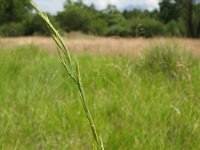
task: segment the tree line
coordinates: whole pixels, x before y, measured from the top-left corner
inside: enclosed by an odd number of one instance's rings
[[[136,9],[129,10],[119,11],[116,6],[112,5],[108,5],[104,10],[97,10],[93,4],[89,6],[85,5],[82,0],[75,1],[66,0],[63,11],[59,12],[55,15],[48,14],[49,18],[58,29],[61,33],[75,31],[80,31],[86,34],[91,34],[103,36],[112,36],[133,37],[137,37],[168,36],[191,37],[196,38],[200,37],[200,3],[196,0],[160,0],[159,4],[159,8],[152,11]],[[29,4],[29,0],[1,0],[0,11],[0,36],[18,36],[25,35],[23,36],[34,35],[50,35],[42,20],[34,13]]]

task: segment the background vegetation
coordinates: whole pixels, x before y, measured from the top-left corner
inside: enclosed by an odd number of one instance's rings
[[[83,79],[83,83],[86,91],[87,101],[99,132],[101,135],[104,143],[105,149],[120,149],[124,150],[135,149],[174,149],[178,150],[187,149],[200,149],[200,121],[199,104],[200,96],[200,61],[193,56],[184,53],[179,46],[167,44],[167,45],[149,47],[142,57],[136,57],[125,55],[99,55],[86,53],[82,54],[77,54]],[[33,45],[29,45],[8,50],[0,50],[0,148],[4,150],[16,149],[18,150],[51,149],[60,150],[71,149],[75,150],[86,149],[92,149],[92,136],[89,131],[88,123],[79,101],[79,95],[76,91],[76,87],[61,66],[56,55],[42,51]]]
[[[145,37],[160,36],[177,36],[192,37],[196,38],[200,37],[200,4],[195,0],[177,0],[173,1],[169,0],[161,0],[159,4],[160,7],[159,10],[147,11],[149,10],[141,10],[137,9],[120,11],[113,5],[108,5],[106,9],[102,10],[96,10],[94,5],[88,6],[84,4],[81,0],[75,2],[70,0],[67,0],[64,7],[64,10],[54,15],[49,14],[49,16],[56,26],[62,32],[80,31],[87,34],[91,34],[105,36],[112,36],[135,37],[141,36]],[[41,20],[38,16],[33,13],[28,3],[29,0],[1,0],[0,13],[0,35],[3,36],[38,35],[49,35],[49,34]]]

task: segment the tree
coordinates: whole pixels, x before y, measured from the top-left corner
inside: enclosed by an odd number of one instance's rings
[[[189,36],[194,37],[194,33],[193,22],[193,1],[195,0],[186,0],[186,19],[187,25],[188,29],[187,27],[189,35]]]
[[[187,31],[187,36],[191,37],[195,37],[196,36],[196,32],[198,32],[198,26],[196,29],[196,27],[198,23],[198,22],[199,21],[195,22],[196,18],[200,18],[200,14],[199,13],[197,8],[196,10],[196,6],[198,6],[197,0],[175,0],[177,5],[181,12],[183,20],[184,20]]]
[[[1,0],[0,9],[0,24],[3,24],[11,22],[19,22],[23,20],[30,11],[30,7],[29,0]]]
[[[82,30],[80,29],[85,28],[85,23],[86,23],[88,19],[86,15],[85,17],[85,12],[83,12],[83,8],[82,3],[78,2],[73,2],[69,0],[65,3],[64,10],[64,11],[57,14],[57,19],[60,23],[60,24],[63,28],[65,31]]]
[[[195,36],[198,37],[200,37],[200,4],[196,4],[198,5],[195,5],[194,9],[195,13],[194,16],[194,20],[196,27],[195,25],[196,31]]]
[[[171,0],[163,0],[159,2],[160,11],[159,16],[161,21],[164,21],[162,22],[167,23],[173,20],[177,20],[180,16],[180,12],[176,2]]]
[[[160,13],[159,15],[161,20],[165,23],[167,23],[171,21],[172,20],[176,20],[181,19],[184,23],[184,29],[186,32],[186,36],[190,37],[194,37],[198,36],[200,20],[200,16],[198,7],[199,5],[197,0],[161,0],[159,4],[160,8]]]
[[[105,26],[107,25],[104,19],[101,18],[101,14],[96,10],[95,11],[94,6],[88,6],[84,4],[81,0],[74,2],[73,2],[70,0],[68,0],[65,4],[64,8],[65,8],[63,12],[58,13],[57,17],[56,17],[61,26],[64,30],[68,32],[73,31],[81,31],[87,33],[102,34],[103,31],[102,31]]]
[[[115,5],[112,5],[110,4],[106,7],[107,8],[102,11],[104,19],[105,19],[108,24],[108,26],[110,26],[117,25],[117,24],[122,22],[126,20],[125,19],[121,12],[119,11]]]
[[[147,10],[143,11],[139,9],[134,9],[130,11],[124,10],[123,12],[123,16],[127,19],[143,18],[149,18],[151,13]]]

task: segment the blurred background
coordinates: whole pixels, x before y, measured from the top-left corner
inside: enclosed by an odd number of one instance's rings
[[[33,0],[42,10],[46,12],[53,23],[62,34],[74,32],[78,32],[91,35],[106,36],[135,37],[144,37],[167,36],[200,38],[200,0],[151,0],[149,1],[145,0],[141,1],[137,0],[128,1],[124,0],[110,0],[104,1],[96,0],[98,1],[90,0],[79,0],[75,1],[71,0],[50,0],[52,1],[44,0]],[[1,0],[0,11],[0,37],[19,36],[26,36],[39,35],[48,36],[49,32],[43,22],[38,15],[37,16],[31,7],[30,8],[29,0]]]

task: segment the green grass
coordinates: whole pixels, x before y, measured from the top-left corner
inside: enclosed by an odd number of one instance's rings
[[[43,20],[48,27],[52,37],[57,46],[57,51],[59,55],[60,60],[67,74],[67,76],[69,76],[77,87],[77,90],[80,95],[81,103],[85,114],[92,132],[94,144],[93,145],[93,149],[105,150],[104,149],[103,142],[101,137],[98,134],[93,119],[86,101],[85,91],[83,85],[81,76],[80,71],[80,67],[76,58],[72,58],[70,52],[68,48],[65,44],[61,36],[50,21],[47,15],[40,10],[31,0],[30,3],[37,13]]]
[[[92,114],[98,131],[103,140],[105,149],[119,149],[123,150],[138,149],[172,149],[176,150],[189,149],[200,149],[200,81],[200,61],[192,57],[188,59],[181,59],[183,64],[188,64],[185,73],[189,74],[190,78],[169,79],[168,72],[162,70],[162,66],[156,65],[156,73],[151,71],[153,67],[148,65],[151,59],[150,54],[141,59],[128,56],[113,55],[112,58],[108,55],[82,54],[77,54],[79,62],[88,105]],[[79,94],[76,87],[71,79],[67,76],[56,55],[45,52],[32,45],[0,51],[0,149],[5,150],[15,149],[20,150],[52,149],[59,150],[80,150],[93,149],[92,142],[93,138],[89,131],[90,129],[79,99]],[[152,56],[154,61],[158,63],[164,61],[161,56],[159,60]],[[160,51],[166,47],[159,47]],[[173,64],[172,71],[176,69]],[[175,60],[170,60],[169,64]]]

